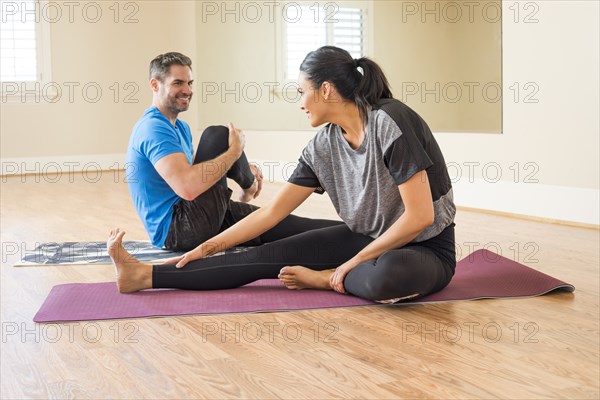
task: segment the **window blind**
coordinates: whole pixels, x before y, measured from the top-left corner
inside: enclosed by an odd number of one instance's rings
[[[301,13],[297,12],[294,16],[285,16],[286,53],[285,80],[295,80],[301,63],[309,52],[325,45],[332,45],[346,49],[355,59],[364,56],[364,11],[360,8],[338,8],[332,11],[322,7],[318,11],[313,7],[301,7]]]
[[[0,6],[2,11],[0,29],[0,81],[33,81],[38,80],[37,54],[36,35],[36,14],[31,12],[36,6],[35,0],[20,0],[20,2],[0,0]]]

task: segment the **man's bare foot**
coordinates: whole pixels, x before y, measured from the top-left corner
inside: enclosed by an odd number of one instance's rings
[[[152,266],[141,262],[131,255],[123,246],[122,241],[125,232],[117,228],[111,231],[107,243],[107,249],[115,267],[117,278],[117,284],[118,288],[121,293],[128,293],[150,288],[152,287]]]
[[[242,202],[246,203],[254,199],[255,195],[258,190],[258,181],[255,179],[250,187],[246,189],[243,189],[242,192],[239,197],[239,201]]]
[[[300,266],[287,266],[282,268],[278,276],[279,280],[283,282],[288,289],[304,289],[306,288],[313,289],[332,290],[329,280],[335,269],[319,271]]]

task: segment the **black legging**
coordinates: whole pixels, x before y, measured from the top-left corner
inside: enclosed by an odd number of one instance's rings
[[[179,270],[172,265],[154,265],[152,274],[153,288],[174,288],[194,290],[207,290],[235,288],[260,279],[275,279],[283,266],[299,265],[316,270],[333,269],[347,261],[374,240],[370,237],[352,232],[346,225],[341,224],[301,233],[237,253],[233,253],[192,261]],[[365,262],[352,269],[346,276],[344,283],[346,291],[354,295],[371,300],[382,301],[416,295],[421,296],[438,291],[449,283],[454,273],[455,261],[454,223],[436,237],[423,242],[407,245],[401,248],[388,251],[381,255],[378,259]]]

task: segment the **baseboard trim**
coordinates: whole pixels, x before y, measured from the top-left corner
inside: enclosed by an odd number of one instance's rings
[[[94,173],[103,171],[124,170],[125,166],[126,153],[115,153],[113,154],[103,154],[81,155],[59,156],[8,158],[0,158],[0,176],[4,178],[12,176],[25,176],[36,175],[40,176],[78,173],[82,172],[87,173]]]
[[[513,218],[535,222],[539,222],[549,224],[566,226],[596,230],[600,230],[600,225],[561,220],[549,218],[537,217],[528,215],[513,213],[469,207],[457,206],[457,211],[465,211],[505,217]]]

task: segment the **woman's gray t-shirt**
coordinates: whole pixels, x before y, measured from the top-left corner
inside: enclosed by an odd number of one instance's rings
[[[419,115],[402,102],[392,99],[384,99],[369,112],[369,120],[363,142],[358,149],[352,149],[345,139],[340,126],[329,124],[322,128],[303,150],[298,166],[288,181],[301,186],[314,187],[318,193],[327,192],[338,214],[352,231],[376,238],[385,232],[405,211],[398,187],[419,171],[426,170],[433,198],[435,218],[433,223],[418,235],[412,242],[420,242],[436,236],[453,222],[456,210],[453,201],[452,187],[443,156],[429,128]]]

